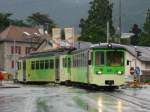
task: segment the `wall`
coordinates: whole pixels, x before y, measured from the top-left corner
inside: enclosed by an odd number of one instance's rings
[[[18,42],[15,43],[17,47],[18,46],[21,46],[21,54],[16,54],[14,59],[14,54],[11,53],[11,46],[15,46],[14,45],[14,42],[5,42],[4,45],[4,56],[3,60],[5,60],[4,65],[4,69],[8,72],[12,74],[14,74],[14,68],[12,68],[12,62],[15,58],[17,61],[18,58],[26,55],[25,50],[26,52],[26,47],[30,47],[30,44],[26,43],[22,43]]]
[[[134,67],[135,69],[135,66],[139,66],[141,70],[142,69],[145,69],[145,64],[143,63],[130,53],[127,51],[126,50],[125,57],[125,64],[126,68],[125,73],[127,76],[130,75],[130,67]],[[127,60],[131,61],[130,62],[129,65],[127,65]]]
[[[2,41],[0,44],[0,69],[4,69],[4,43]]]
[[[134,67],[135,69],[135,66],[139,66],[141,70],[141,74],[140,81],[143,82],[147,81],[148,79],[150,82],[150,62],[143,62],[137,59],[135,59],[135,57],[127,51],[126,50],[125,56],[126,60],[125,58],[126,61],[125,62],[126,66],[125,64],[126,68],[125,72],[127,78],[128,76],[128,78],[131,77],[133,78],[134,77],[130,75],[130,67]],[[130,65],[127,65],[127,60],[131,61]]]

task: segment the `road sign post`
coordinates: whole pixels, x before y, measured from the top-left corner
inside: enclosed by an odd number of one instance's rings
[[[131,67],[130,69],[130,73],[133,77],[133,85],[130,86],[134,88],[139,88],[140,86],[140,81],[138,77],[139,75],[140,77],[141,71],[140,73],[140,68],[139,67],[135,67],[135,70],[134,67]]]
[[[135,69],[134,71],[134,67],[130,67],[130,74],[133,75],[134,75]]]
[[[140,84],[140,80],[141,72],[140,67],[136,66],[135,69],[135,74],[138,79],[139,84]]]

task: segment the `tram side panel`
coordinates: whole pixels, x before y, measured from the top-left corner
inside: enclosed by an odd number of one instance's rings
[[[26,70],[27,71],[26,74],[26,81],[29,82],[51,82],[51,81],[53,82],[55,78],[54,73],[54,59],[52,58],[47,57],[44,57],[40,58],[35,58],[29,59],[28,58],[27,63],[28,67],[27,65]]]
[[[88,83],[88,71],[87,66],[88,68],[87,63],[87,52],[77,52],[79,53],[74,53],[72,56],[72,60],[71,75],[71,81],[73,82],[84,83]]]
[[[60,78],[61,82],[70,81],[71,72],[70,68],[71,70],[70,66],[71,68],[71,62],[70,55],[62,55],[60,58],[61,62],[60,60],[61,65],[60,63],[61,67],[60,65]]]
[[[17,66],[18,65],[17,78],[18,81],[21,82],[23,81],[23,71],[22,60],[18,60]]]

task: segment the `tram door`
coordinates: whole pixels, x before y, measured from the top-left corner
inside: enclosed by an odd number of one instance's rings
[[[27,61],[23,60],[23,81],[26,81],[26,62]]]
[[[60,61],[58,57],[56,58],[55,59],[55,80],[58,81],[60,80]]]

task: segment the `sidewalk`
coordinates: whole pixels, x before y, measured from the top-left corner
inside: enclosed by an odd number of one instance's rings
[[[2,81],[2,85],[0,85],[0,88],[20,88],[20,85],[16,84],[15,85],[13,81]]]

